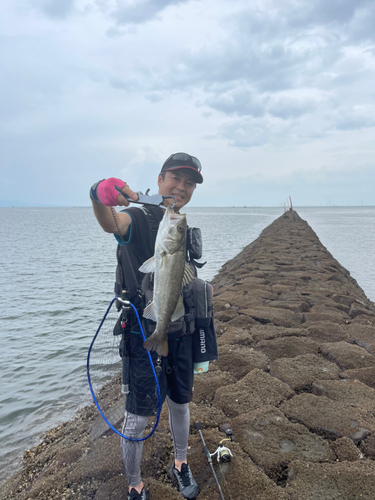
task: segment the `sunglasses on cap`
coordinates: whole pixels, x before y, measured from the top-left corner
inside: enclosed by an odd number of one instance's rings
[[[201,172],[202,167],[200,161],[195,157],[185,153],[177,153],[170,155],[170,156],[164,163],[162,167],[162,171],[170,164],[176,164],[176,162],[187,162],[194,168],[199,172]]]

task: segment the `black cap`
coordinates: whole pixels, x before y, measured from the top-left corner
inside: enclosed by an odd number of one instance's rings
[[[171,155],[164,163],[162,167],[161,172],[170,171],[181,169],[189,169],[193,175],[194,181],[199,184],[203,183],[203,178],[200,172],[202,167],[200,161],[195,157],[185,153],[180,152]]]

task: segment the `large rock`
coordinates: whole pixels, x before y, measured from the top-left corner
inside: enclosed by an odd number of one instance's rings
[[[281,309],[275,309],[264,306],[262,307],[244,308],[239,310],[239,313],[250,317],[254,320],[261,324],[273,323],[277,326],[283,326],[289,328],[301,324],[301,318],[297,315],[290,311]]]
[[[347,380],[326,380],[319,382],[323,390],[323,394],[332,400],[352,405],[354,407],[360,407],[364,410],[366,410],[371,414],[375,409],[375,390],[357,380]]]
[[[318,342],[332,342],[347,341],[350,339],[350,335],[346,328],[344,324],[337,324],[330,321],[317,321],[312,323],[310,322],[303,325],[307,330],[310,337],[311,338]]]
[[[368,368],[364,368],[358,369],[348,370],[344,372],[339,375],[343,378],[357,379],[363,383],[375,389],[375,367],[370,367]]]
[[[363,324],[353,322],[344,328],[347,331],[352,342],[362,347],[372,354],[375,354],[375,326]]]
[[[219,358],[215,363],[221,371],[230,373],[237,380],[243,377],[256,368],[263,370],[267,370],[269,359],[265,354],[257,352],[252,347],[242,346],[238,346],[231,344],[233,345],[221,346],[219,348]]]
[[[254,344],[259,342],[263,340],[270,340],[282,337],[289,337],[287,336],[296,337],[301,337],[308,336],[308,331],[307,331],[301,327],[299,328],[289,328],[278,326],[271,324],[259,325],[259,323],[250,328],[250,333],[253,340]]]
[[[227,324],[222,328],[223,332],[217,340],[218,346],[234,345],[247,345],[249,346],[253,344],[253,338],[250,334],[249,330],[244,328],[233,326],[231,324]]]
[[[317,396],[307,393],[296,396],[290,400],[285,402],[280,406],[280,410],[289,418],[304,425],[313,432],[331,438],[336,438],[346,436],[358,442],[368,436],[370,432],[375,432],[375,416],[359,406],[354,408],[352,404],[333,400],[325,396]]]
[[[341,369],[346,370],[363,368],[368,367],[375,367],[375,357],[366,351],[364,348],[357,345],[353,345],[346,342],[337,342],[335,343],[326,343],[321,345],[320,350],[323,356],[324,356],[329,360],[336,363]]]
[[[215,407],[220,408],[230,417],[234,417],[265,405],[276,405],[295,395],[289,386],[259,369],[255,369],[248,374],[238,382],[234,384],[219,388],[216,393],[213,403]]]
[[[309,386],[316,382],[329,379],[338,379],[341,370],[338,366],[320,357],[313,354],[308,354],[291,358],[281,358],[274,360],[270,366],[271,374],[289,385],[294,390],[300,390]]]
[[[207,428],[218,427],[227,425],[230,421],[229,417],[225,415],[222,409],[217,408],[209,404],[196,403],[192,402],[190,405],[190,424],[191,432],[194,432],[195,428],[195,422],[199,421],[202,427],[203,428]]]
[[[212,402],[215,396],[216,390],[221,387],[231,384],[235,383],[236,378],[228,372],[223,372],[219,370],[212,371],[212,366],[211,369],[208,373],[204,373],[196,375],[194,379],[194,403],[203,403],[207,404]],[[216,362],[212,363],[216,365]]]
[[[366,456],[374,460],[375,460],[375,434],[372,434],[367,437],[361,441],[360,445],[360,449],[365,455]]]
[[[331,443],[331,448],[334,452],[336,456],[338,461],[355,461],[359,460],[363,458],[363,454],[362,453],[352,440],[346,437],[342,437]]]
[[[241,443],[241,447],[246,451],[254,462],[262,467],[269,475],[276,474],[285,467],[285,463],[299,459],[309,462],[316,462],[333,461],[336,457],[334,452],[330,449],[329,442],[309,431],[305,426],[290,422],[281,411],[274,407],[266,406],[252,412],[247,413],[233,419],[231,423],[235,438]]]
[[[288,337],[278,338],[270,340],[264,340],[255,345],[255,349],[260,351],[268,356],[272,361],[281,358],[291,358],[305,354],[318,354],[319,346],[320,345],[313,340],[305,337],[294,337],[290,336]]]
[[[375,462],[367,460],[362,461],[345,462],[334,464],[320,464],[308,463],[301,461],[296,461],[289,464],[288,477],[288,483],[285,489],[289,496],[289,500],[373,500],[375,488]]]

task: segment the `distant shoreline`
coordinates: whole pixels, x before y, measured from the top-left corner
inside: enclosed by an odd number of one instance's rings
[[[79,206],[71,205],[55,205],[31,204],[14,202],[13,204],[4,204],[8,202],[0,202],[0,208],[91,208],[90,205]],[[271,206],[259,206],[248,205],[244,206],[191,206],[187,207],[188,209],[193,208],[203,209],[220,208],[231,208],[240,209],[244,208],[249,209],[254,209],[275,208],[282,210],[282,207],[277,205]],[[295,209],[308,208],[325,208],[329,209],[336,208],[375,208],[375,205],[321,205],[317,206],[303,205],[295,205]]]

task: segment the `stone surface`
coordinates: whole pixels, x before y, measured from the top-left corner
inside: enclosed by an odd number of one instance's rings
[[[294,390],[300,390],[309,386],[315,382],[330,379],[335,379],[339,378],[340,370],[335,364],[328,361],[321,357],[311,354],[299,356],[292,358],[279,358],[272,362],[270,366],[270,373],[274,376],[286,383]]]
[[[299,395],[284,403],[280,406],[280,410],[289,418],[301,423],[313,432],[329,437],[334,438],[345,436],[357,441],[360,438],[367,437],[368,433],[375,432],[375,416],[370,413],[361,407],[355,407],[351,404],[341,401],[335,401],[325,396],[316,396],[308,393]]]
[[[239,310],[239,313],[250,317],[257,322],[261,324],[265,324],[272,323],[278,326],[288,327],[287,328],[301,324],[301,319],[297,315],[290,311],[281,309],[280,310],[264,306],[260,307],[244,308]]]
[[[216,392],[213,404],[217,407],[221,408],[226,415],[233,417],[268,404],[277,405],[281,402],[293,396],[294,393],[289,386],[259,369],[255,369],[235,384],[219,388]]]
[[[213,401],[217,389],[224,386],[235,383],[236,378],[228,372],[223,372],[219,370],[211,371],[206,374],[200,374],[194,377],[194,403],[210,403]],[[211,363],[216,365],[216,362]]]
[[[215,362],[219,370],[223,372],[228,372],[237,380],[243,377],[251,371],[256,368],[263,370],[267,370],[269,359],[266,354],[255,351],[252,347],[242,346],[238,346],[231,344],[233,345],[219,346],[219,359]]]
[[[338,461],[342,462],[345,461],[355,461],[359,460],[363,458],[363,454],[355,444],[352,440],[346,437],[343,437],[338,439],[331,444],[331,448],[337,457]]]
[[[359,400],[361,403],[361,408],[368,411],[371,414],[375,409],[375,389],[371,388],[357,380],[349,380],[345,379],[343,380],[322,380],[320,383],[324,390],[324,395],[332,400],[345,403],[356,407]]]
[[[318,354],[319,348],[319,344],[310,338],[290,336],[286,338],[279,338],[271,340],[264,340],[255,345],[255,349],[260,351],[268,356],[272,361],[281,358],[293,358],[305,354]]]
[[[343,378],[357,379],[363,383],[375,389],[375,367],[371,367],[369,368],[364,368],[358,369],[348,370],[342,373],[341,376]]]
[[[362,347],[344,342],[337,342],[335,343],[326,343],[321,345],[320,350],[321,354],[331,361],[336,363],[342,370],[356,369],[368,367],[375,367],[375,357],[369,353]]]
[[[375,462],[366,460],[366,461],[345,462],[334,464],[320,464],[308,463],[300,461],[292,462],[288,468],[289,480],[286,489],[290,500],[368,500],[374,499],[375,483]]]
[[[349,332],[344,324],[337,324],[330,321],[317,321],[313,323],[310,322],[303,325],[307,330],[309,337],[319,343],[324,342],[328,342],[349,341],[350,337],[350,333]]]
[[[251,327],[249,331],[253,340],[254,345],[259,342],[263,340],[270,340],[282,337],[290,337],[288,336],[297,337],[308,337],[308,332],[304,329],[302,327],[298,328],[288,328],[277,326],[273,324],[260,325],[258,324]]]
[[[248,329],[243,328],[234,326],[228,324],[223,327],[223,332],[218,339],[218,346],[235,345],[247,345],[251,346],[254,343],[251,335]]]
[[[372,434],[362,440],[360,444],[360,449],[364,454],[366,456],[374,460],[375,460],[375,434]]]
[[[348,332],[350,340],[366,349],[369,353],[375,354],[375,326],[367,324],[362,324],[353,322],[344,328]]]
[[[231,423],[235,438],[240,442],[242,447],[254,462],[262,467],[270,475],[284,466],[286,462],[299,459],[314,462],[334,461],[335,455],[330,448],[329,443],[319,436],[310,432],[305,426],[290,422],[281,411],[274,407],[265,406],[255,411],[244,414],[236,418],[232,419]]]

